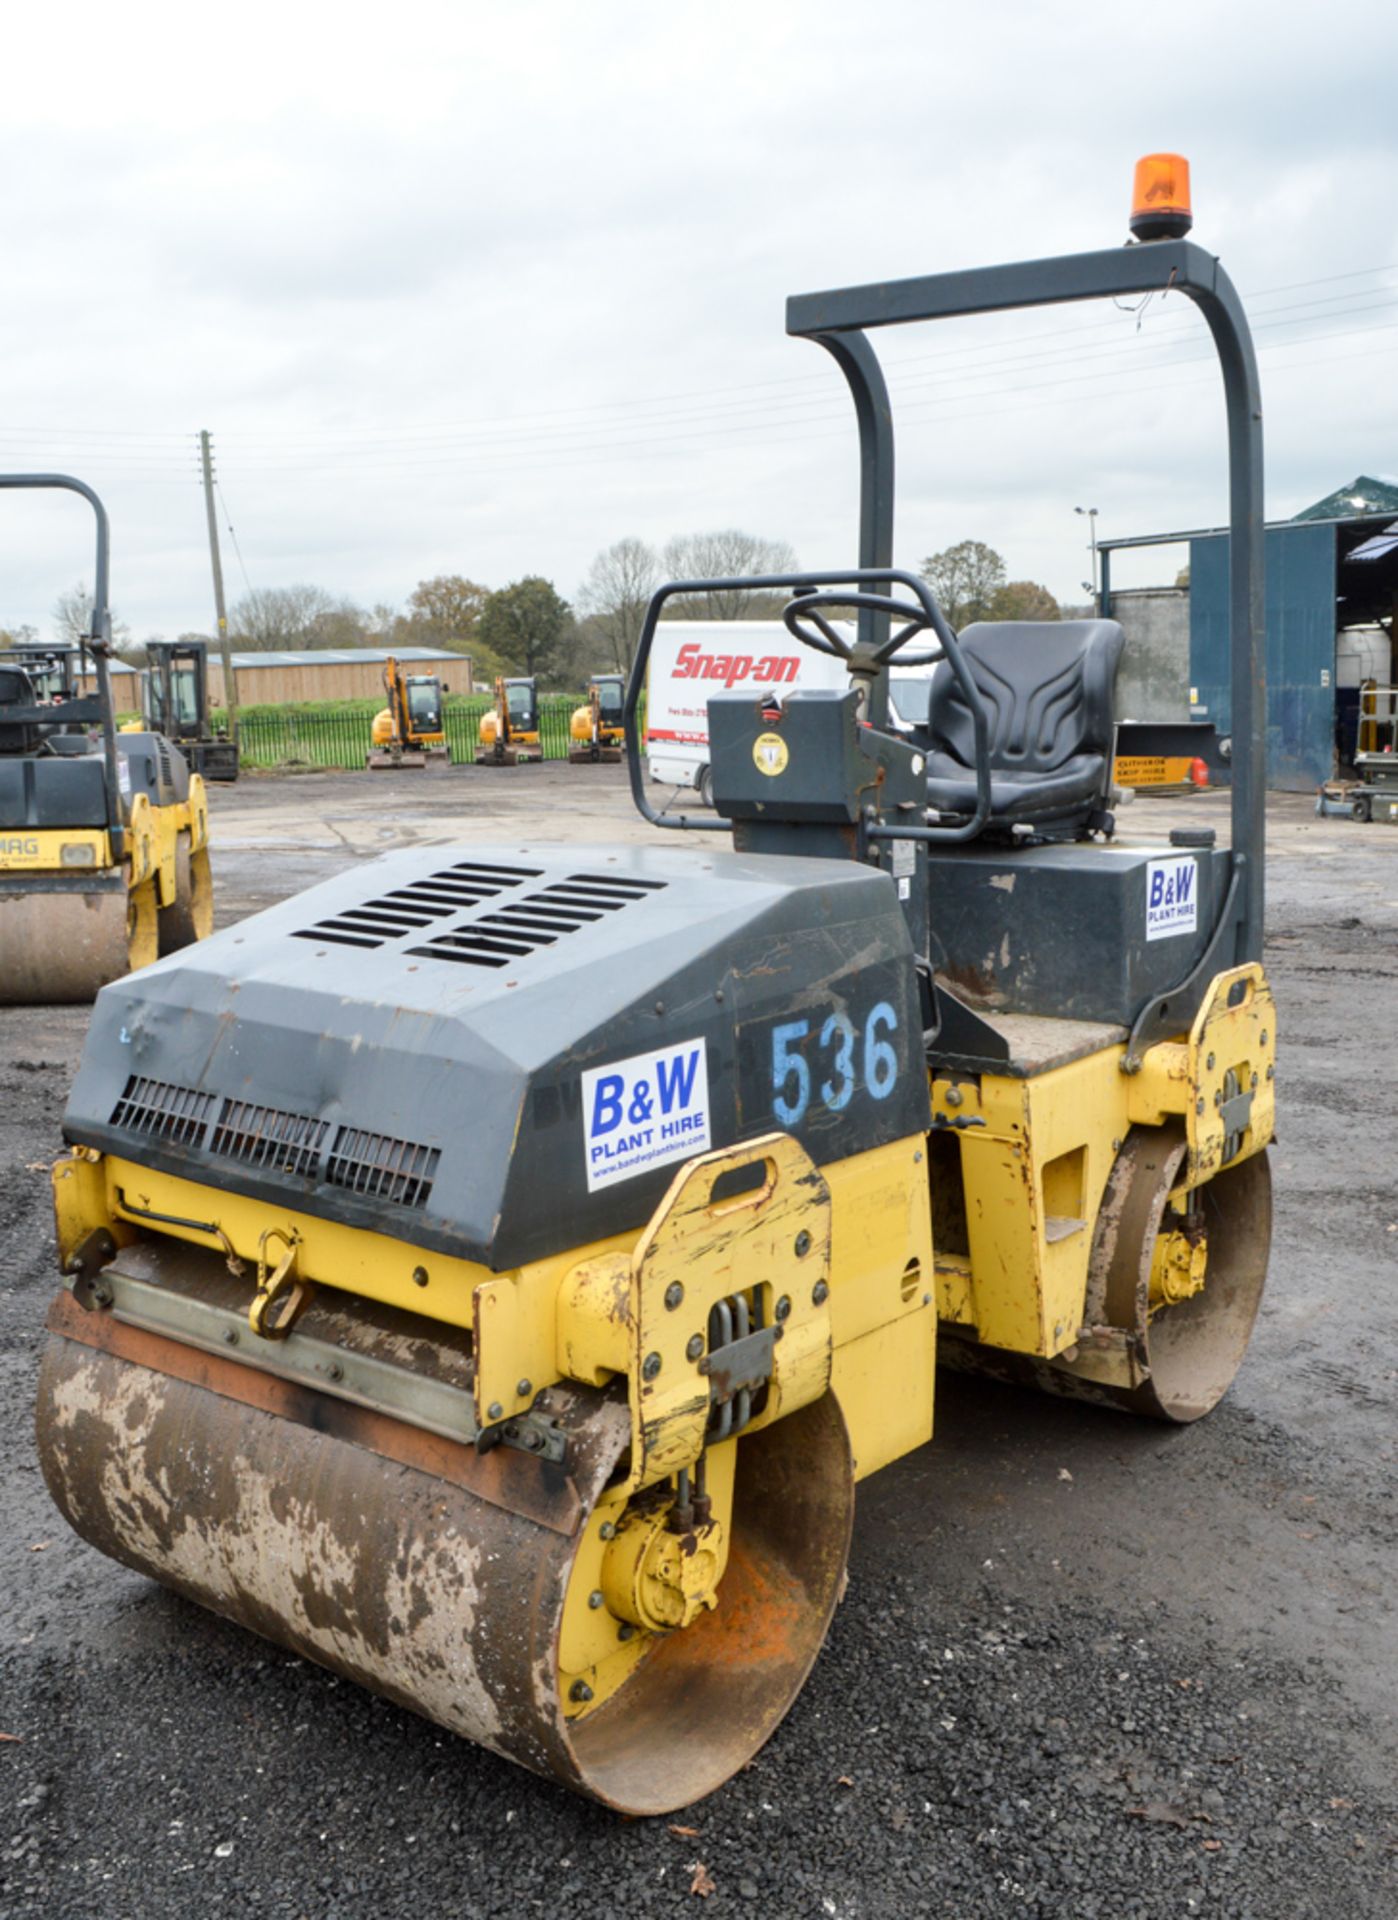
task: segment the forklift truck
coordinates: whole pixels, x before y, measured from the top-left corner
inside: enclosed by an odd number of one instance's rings
[[[192,768],[206,781],[235,782],[239,772],[239,748],[225,731],[215,734],[209,716],[207,646],[201,639],[172,641],[154,640],[145,643],[149,663],[141,679],[143,716],[146,728],[175,741]]]

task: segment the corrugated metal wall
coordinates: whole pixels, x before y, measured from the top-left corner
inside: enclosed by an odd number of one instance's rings
[[[245,706],[356,699],[383,698],[383,660],[373,658],[349,663],[341,660],[299,664],[235,665],[239,702]],[[436,673],[451,693],[468,695],[474,692],[470,657],[454,656],[448,660],[416,662],[406,659],[401,662],[406,673]],[[134,711],[140,702],[133,674],[117,672],[113,676],[116,701],[121,711]],[[215,707],[224,705],[221,663],[215,653],[209,657],[210,700]]]
[[[1265,535],[1266,650],[1268,786],[1278,789],[1307,792],[1332,776],[1334,764],[1336,613],[1336,526],[1300,523],[1269,528]],[[1226,734],[1230,724],[1228,589],[1228,535],[1199,536],[1190,541],[1190,678],[1219,733]]]

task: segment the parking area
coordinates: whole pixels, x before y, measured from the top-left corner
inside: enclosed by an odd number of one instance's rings
[[[861,1486],[849,1588],[816,1671],[784,1727],[750,1767],[710,1800],[668,1821],[622,1821],[256,1640],[100,1557],[69,1534],[47,1501],[30,1436],[35,1365],[55,1273],[47,1177],[88,1012],[81,1008],[0,1010],[0,1913],[12,1915],[549,1915],[752,1912],[849,1920],[909,1915],[1390,1920],[1398,1901],[1398,1163],[1392,1119],[1398,1028],[1398,829],[1317,818],[1303,796],[1275,796],[1269,809],[1268,947],[1280,1032],[1275,1244],[1269,1286],[1251,1351],[1228,1399],[1200,1426],[1168,1431],[983,1381],[941,1376],[935,1441]],[[251,779],[210,792],[219,926],[345,869],[403,844],[529,845],[645,839],[619,767],[561,765]],[[1124,836],[1154,839],[1181,822],[1228,827],[1224,794],[1138,802],[1121,816]]]

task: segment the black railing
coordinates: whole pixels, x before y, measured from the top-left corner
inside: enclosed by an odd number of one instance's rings
[[[240,716],[239,739],[244,768],[314,767],[337,770],[363,769],[371,746],[372,711],[309,712],[287,709],[245,713]],[[494,705],[489,695],[449,703],[444,710],[444,728],[454,764],[471,764],[476,753],[480,720]],[[543,695],[540,700],[540,738],[544,759],[567,759],[571,715],[582,702],[581,694]]]

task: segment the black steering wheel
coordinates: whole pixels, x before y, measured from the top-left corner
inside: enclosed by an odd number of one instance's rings
[[[883,669],[898,657],[898,664],[909,667],[931,665],[947,657],[947,640],[955,651],[955,637],[930,590],[921,582],[908,581],[918,596],[914,602],[889,594],[808,587],[798,589],[783,610],[784,623],[795,639],[812,649],[850,664],[856,662],[868,673]],[[848,641],[834,626],[823,610],[837,609],[886,614],[899,624],[884,642],[865,650]],[[919,632],[932,632],[938,643],[934,649],[904,654],[901,649]]]
[[[644,789],[639,719],[653,641],[666,603],[674,597],[719,592],[783,592],[792,596],[782,611],[785,626],[799,642],[843,662],[867,698],[872,684],[891,660],[908,667],[931,665],[945,658],[971,716],[976,744],[976,806],[970,817],[936,825],[873,825],[867,829],[869,839],[908,839],[948,843],[968,841],[977,835],[990,813],[989,727],[985,704],[955,635],[923,578],[893,568],[865,568],[834,572],[731,577],[708,580],[667,582],[651,596],[630,673],[623,717],[628,771],[633,799],[641,816],[658,827],[683,831],[711,831],[712,820],[662,814],[653,807]],[[854,610],[887,617],[898,625],[885,640],[867,646],[849,643],[831,624],[827,611]],[[939,644],[934,648],[904,654],[903,646],[919,632],[930,632]]]

